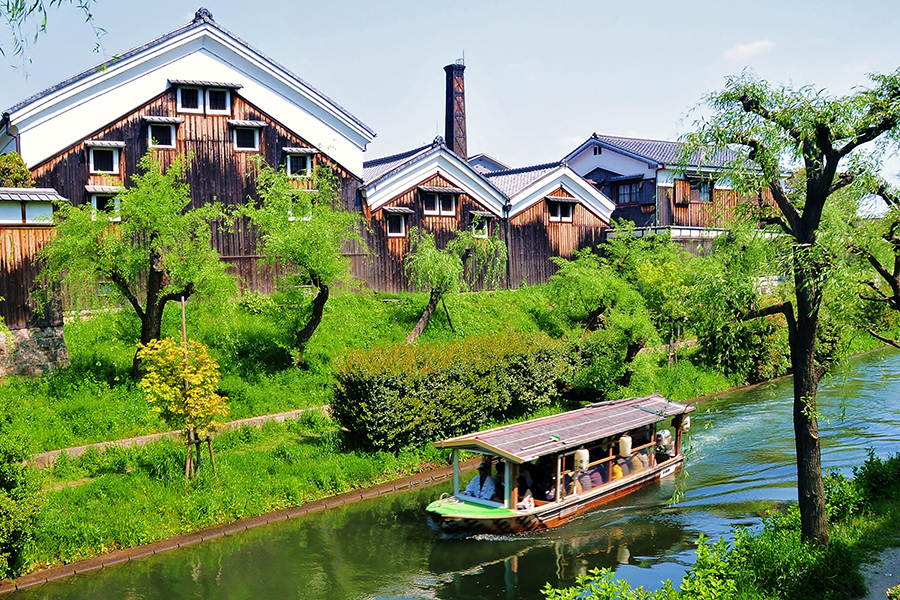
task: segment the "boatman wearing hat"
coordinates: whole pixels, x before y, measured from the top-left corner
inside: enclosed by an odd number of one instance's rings
[[[491,500],[495,494],[495,487],[493,479],[490,475],[491,468],[489,461],[482,461],[478,468],[478,475],[470,481],[465,490],[464,494],[480,499]]]

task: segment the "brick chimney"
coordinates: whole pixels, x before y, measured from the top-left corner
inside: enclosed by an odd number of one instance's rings
[[[445,140],[448,148],[454,152],[464,160],[467,160],[467,142],[465,109],[464,64],[463,59],[458,59],[455,63],[444,67],[446,74]]]

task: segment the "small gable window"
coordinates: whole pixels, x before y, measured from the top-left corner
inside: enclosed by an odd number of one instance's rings
[[[94,194],[91,196],[92,218],[95,222],[102,213],[106,213],[108,221],[121,221],[119,214],[120,202],[116,196],[104,194]]]
[[[148,139],[150,147],[167,148],[175,148],[175,126],[171,124],[151,123],[148,127]]]
[[[386,215],[387,225],[387,232],[389,237],[405,237],[406,233],[406,214],[400,213],[389,213]]]
[[[234,145],[236,150],[259,150],[259,130],[255,128],[249,128],[239,127],[234,129]]]
[[[425,193],[423,196],[423,211],[426,216],[456,216],[457,195],[449,193]]]
[[[89,150],[90,172],[94,173],[119,174],[119,148],[91,147]]]
[[[230,91],[226,89],[206,89],[206,110],[207,114],[230,114],[231,109],[230,100]]]
[[[569,202],[564,202],[548,200],[548,204],[549,220],[552,222],[573,222],[573,212],[574,204]]]
[[[474,237],[479,238],[488,238],[490,234],[490,218],[483,214],[479,213],[473,213],[471,221],[471,227]]]
[[[204,109],[202,99],[202,89],[193,87],[177,87],[177,103],[179,112],[202,113]]]
[[[287,156],[286,167],[288,176],[296,178],[307,178],[311,176],[311,156],[304,154],[292,154]]]

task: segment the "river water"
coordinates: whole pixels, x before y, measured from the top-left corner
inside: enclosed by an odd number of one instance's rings
[[[60,581],[14,594],[11,599],[154,599],[159,598],[238,599],[280,598],[352,600],[361,599],[540,599],[542,587],[572,585],[576,576],[596,567],[608,567],[635,585],[655,588],[667,577],[677,582],[692,563],[698,536],[728,537],[734,525],[756,526],[765,511],[796,499],[790,379],[701,403],[693,415],[684,476],[654,484],[584,515],[555,530],[504,538],[442,539],[426,525],[425,505],[450,485],[376,499],[299,518]],[[856,358],[820,386],[819,398],[824,467],[847,471],[864,460],[866,447],[883,456],[900,451],[900,352],[879,352]],[[669,505],[677,490],[681,498],[676,506]]]

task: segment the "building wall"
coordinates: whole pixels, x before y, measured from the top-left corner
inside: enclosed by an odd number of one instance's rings
[[[128,185],[140,159],[148,149],[148,123],[141,118],[147,116],[179,117],[184,121],[177,126],[175,149],[157,148],[157,155],[165,166],[179,153],[191,154],[191,160],[187,180],[191,187],[192,208],[216,200],[227,206],[239,205],[256,196],[251,157],[260,153],[270,165],[284,164],[283,147],[313,147],[298,134],[288,130],[260,109],[241,98],[239,93],[232,93],[230,115],[213,115],[178,112],[176,87],[172,87],[164,93],[91,135],[85,139],[124,142],[125,147],[120,154],[120,171],[118,175],[89,174],[89,150],[81,141],[31,170],[39,187],[52,187],[76,205],[90,202],[90,196],[85,189],[85,185]],[[264,292],[272,292],[273,282],[271,271],[260,265],[254,232],[242,221],[231,231],[212,223],[213,244],[245,287]],[[322,153],[314,155],[314,165],[325,165],[333,169],[340,183],[342,205],[346,210],[361,211],[361,204],[357,196],[360,181]],[[263,121],[269,125],[260,129],[259,151],[235,151],[229,119]],[[365,267],[357,247],[347,247],[355,275],[365,275]]]
[[[9,329],[16,330],[34,327],[61,325],[62,321],[58,309],[45,316],[39,316],[35,310],[36,306],[30,295],[40,268],[33,257],[54,234],[54,230],[50,225],[28,226],[14,226],[0,226],[0,297],[5,298],[0,304],[0,315]]]
[[[558,268],[549,258],[554,256],[571,257],[574,250],[598,246],[603,242],[604,230],[610,226],[578,203],[573,206],[573,222],[551,222],[547,201],[536,203],[526,210],[510,219],[508,225],[509,269],[509,282],[511,287],[518,287],[524,284],[538,284],[547,282]],[[564,190],[560,189],[548,195],[552,197],[571,197]]]
[[[485,207],[466,194],[460,194],[457,199],[456,214],[452,216],[425,215],[418,186],[457,187],[438,173],[421,181],[377,210],[368,215],[370,227],[366,237],[369,248],[367,283],[373,289],[390,292],[413,291],[412,287],[404,271],[403,262],[409,250],[410,231],[411,227],[422,228],[434,234],[437,248],[444,248],[453,237],[455,232],[469,227],[471,211],[487,211]],[[408,208],[414,212],[407,214],[406,235],[399,237],[389,237],[387,233],[387,214],[383,207],[396,208]],[[499,220],[495,219],[489,224],[489,233],[497,232],[503,240],[504,233]]]

